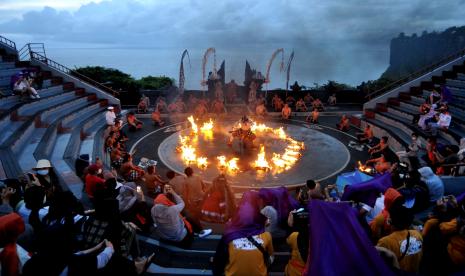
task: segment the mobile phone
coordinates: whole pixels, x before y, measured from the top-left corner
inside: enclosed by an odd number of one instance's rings
[[[139,194],[141,192],[141,188],[142,187],[138,186],[137,185],[136,190]]]
[[[304,208],[300,208],[294,212],[298,213],[301,212],[305,210]]]

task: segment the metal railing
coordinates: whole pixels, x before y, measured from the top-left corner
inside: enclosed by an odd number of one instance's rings
[[[374,98],[382,95],[389,91],[399,87],[404,84],[421,76],[433,71],[439,67],[444,65],[456,59],[465,55],[465,48],[439,61],[426,66],[415,72],[403,78],[393,82],[380,89],[377,90],[366,95],[365,98],[368,101]]]
[[[32,51],[29,52],[30,60],[36,60],[46,64],[50,67],[56,70],[66,74],[70,75],[79,79],[84,82],[97,88],[115,97],[119,95],[119,93],[113,89],[94,80],[84,75],[79,73],[75,70],[73,70],[59,63],[54,61],[39,53]]]
[[[0,35],[0,43],[14,49],[15,50],[16,50],[16,46],[15,42],[12,41],[8,39],[7,38]]]
[[[25,44],[18,52],[19,60],[23,61],[27,61],[31,59],[31,53],[33,52],[38,53],[45,57],[46,57],[46,55],[44,43],[27,43],[29,44]]]

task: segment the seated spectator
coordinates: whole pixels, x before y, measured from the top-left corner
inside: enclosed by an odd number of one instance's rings
[[[317,199],[324,200],[325,198],[325,197],[321,190],[321,186],[319,182],[315,182],[314,180],[307,180],[306,182],[306,186],[308,189],[308,198],[311,199]]]
[[[303,99],[301,97],[296,103],[296,111],[306,112],[307,110],[306,104],[305,103]]]
[[[336,125],[337,129],[341,131],[347,132],[350,128],[350,122],[349,118],[345,115],[344,114],[341,118],[340,122],[337,124]]]
[[[283,119],[288,120],[290,118],[292,110],[291,109],[288,104],[285,104],[283,108],[282,109],[281,114]]]
[[[168,180],[168,184],[174,189],[174,191],[184,199],[186,199],[186,187],[185,189],[186,183],[186,176],[177,174],[173,171],[171,170],[166,173],[166,177],[170,180]]]
[[[326,201],[335,202],[339,202],[341,198],[341,192],[339,191],[338,190],[336,185],[329,184],[331,185],[327,185],[324,189],[324,194]]]
[[[20,76],[18,80],[14,83],[13,91],[18,94],[20,95],[27,94],[29,95],[31,99],[39,99],[40,97],[36,90],[31,86],[29,81],[23,76]]]
[[[201,208],[202,220],[210,222],[223,223],[229,220],[234,214],[235,208],[234,196],[230,188],[227,180],[224,174],[220,174],[219,176],[213,179],[211,187],[206,191],[205,195],[206,195]]]
[[[6,275],[17,276],[21,275],[22,266],[25,261],[24,256],[20,256],[18,250],[18,246],[16,243],[19,236],[21,234],[25,231],[25,224],[23,220],[19,215],[15,213],[11,213],[0,217],[0,248],[4,249],[0,253],[0,264],[2,275]]]
[[[189,248],[193,240],[196,223],[193,223],[181,215],[184,208],[185,204],[181,197],[175,193],[171,186],[165,184],[164,192],[156,197],[154,201],[154,205],[151,210],[152,218],[153,219],[156,233],[163,239],[177,243],[180,247]],[[211,233],[211,230],[201,230],[199,237],[204,237]]]
[[[150,226],[149,222],[150,218],[150,212],[146,203],[145,198],[140,186],[136,186],[135,182],[128,182],[121,186],[117,199],[119,203],[119,209],[120,215],[122,220],[126,222],[132,222],[141,229],[148,230]]]
[[[130,154],[126,154],[123,159],[123,164],[121,165],[120,172],[123,177],[124,178],[128,181],[135,181],[139,179],[144,176],[144,172],[145,173],[143,169],[133,164],[133,160],[131,155]]]
[[[256,109],[256,113],[257,117],[262,118],[266,117],[267,115],[267,111],[264,103],[259,103],[261,104],[257,104]]]
[[[399,206],[390,209],[390,218],[392,229],[392,233],[384,237],[379,240],[377,246],[388,249],[396,255],[401,270],[410,273],[418,273],[422,256],[423,239],[421,234],[416,230],[409,230],[413,220],[413,216],[409,209],[403,206]]]
[[[257,191],[250,191],[244,193],[237,211],[232,220],[227,223],[223,237],[218,246],[214,259],[214,272],[229,275],[267,275],[269,266],[272,262],[273,248],[271,233],[265,232],[265,225],[266,217],[261,214],[258,204],[259,198]]]
[[[129,112],[127,116],[127,120],[129,131],[133,132],[138,130],[141,129],[142,129],[143,123],[137,119],[134,113],[133,112]]]
[[[426,163],[426,164],[434,170],[436,169],[437,165],[437,159],[436,154],[437,148],[439,148],[436,137],[431,136],[427,138],[426,153],[426,155],[422,156],[422,158]]]
[[[284,238],[286,235],[285,231],[280,227],[278,217],[278,213],[276,209],[272,206],[271,205],[263,206],[261,203],[261,208],[260,213],[266,217],[267,218],[265,224],[265,231],[271,234],[272,238],[275,239],[280,238]]]
[[[114,107],[113,106],[109,106],[105,114],[106,122],[108,126],[113,126],[115,124],[116,116],[114,111]]]
[[[439,166],[436,171],[436,174],[441,175],[450,175],[454,168],[456,167],[452,166],[456,164],[459,162],[459,158],[457,154],[459,152],[460,148],[456,145],[447,145],[446,147],[445,145],[444,153],[443,151],[444,156],[437,151],[434,153],[436,157],[437,162],[437,166]]]
[[[309,251],[309,237],[308,216],[308,212],[299,212],[297,213],[292,213],[293,218],[292,221],[292,225],[290,225],[295,231],[291,233],[287,239],[287,243],[291,249],[291,255],[288,263],[285,268],[285,276],[296,276],[303,275]]]
[[[390,234],[392,231],[391,226],[388,221],[390,214],[390,210],[393,208],[397,208],[405,203],[405,201],[401,194],[396,190],[392,188],[388,188],[384,194],[384,208],[379,215],[375,217],[371,223],[369,224],[370,226],[372,237],[375,241],[385,236]]]
[[[411,143],[405,151],[402,151],[396,152],[401,162],[407,163],[410,166],[408,167],[415,170],[418,169],[419,163],[418,158],[418,154],[421,148],[421,143],[418,139],[418,135],[416,133],[412,133],[411,136],[412,141]]]
[[[166,185],[168,182],[162,180],[160,175],[156,172],[156,167],[150,164],[147,168],[147,172],[144,176],[145,181],[144,181],[148,196],[154,197],[163,191],[162,190],[162,189],[165,183]]]
[[[430,200],[431,202],[435,202],[440,199],[444,196],[444,185],[440,177],[434,174],[433,170],[429,167],[423,167],[419,169],[418,170],[418,171],[421,175],[421,180],[425,182],[426,186],[428,187]]]
[[[24,194],[24,199],[20,201],[16,204],[15,211],[17,213],[23,218],[24,222],[30,224],[34,229],[41,230],[42,226],[41,222],[44,217],[48,214],[49,206],[45,205],[46,196],[45,195],[45,190],[42,186],[33,185],[26,188]]]
[[[366,124],[364,131],[361,134],[360,132],[356,133],[356,137],[357,137],[359,143],[371,143],[374,137],[373,131],[370,124]]]
[[[441,99],[441,95],[437,90],[433,88],[433,89],[430,94],[428,98],[428,103],[432,105],[435,104],[439,104]]]
[[[437,105],[436,104],[432,105],[424,104],[420,106],[420,114],[418,120],[418,126],[423,130],[427,130],[428,126],[428,124],[435,116],[436,112],[435,108],[436,110]]]
[[[330,105],[333,106],[337,104],[337,101],[336,94],[332,93],[334,94],[330,95],[327,102],[329,106]]]
[[[318,124],[319,113],[318,109],[313,109],[313,111],[307,116],[306,121],[310,122],[308,123]]]
[[[431,130],[433,135],[436,136],[438,128],[440,130],[446,130],[449,128],[451,121],[452,117],[448,111],[448,107],[444,104],[440,109],[440,114],[435,116],[435,118],[436,122],[429,122],[428,125],[429,129]]]
[[[422,211],[426,209],[430,206],[430,197],[428,188],[425,183],[425,182],[421,180],[421,175],[417,170],[413,170],[408,173],[408,178],[403,179],[403,185],[397,189],[402,195],[405,199],[406,202],[413,202],[413,206],[408,206],[412,211],[416,213]]]
[[[105,180],[101,177],[100,176],[102,173],[102,169],[100,168],[96,165],[92,165],[88,167],[88,172],[85,178],[85,189],[86,193],[91,200],[93,200],[94,199],[95,191],[100,188],[102,188],[98,186],[103,186],[105,182]]]
[[[156,109],[152,112],[151,117],[153,122],[156,127],[157,125],[161,127],[165,124],[163,120],[161,118],[161,114],[158,109]]]

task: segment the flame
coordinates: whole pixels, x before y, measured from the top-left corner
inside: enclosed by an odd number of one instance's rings
[[[209,121],[204,123],[202,127],[200,128],[201,132],[203,132],[212,131],[213,129],[213,123],[212,119],[209,119]]]
[[[265,169],[265,170],[270,168],[269,164],[265,157],[265,149],[263,145],[260,146],[260,151],[257,156],[257,159],[254,163],[254,167],[258,169]]]
[[[273,133],[277,135],[280,139],[286,140],[288,138],[287,135],[284,130],[283,127],[281,127],[277,129],[273,129]]]
[[[193,133],[196,134],[198,133],[198,128],[197,124],[196,124],[194,119],[192,115],[187,118],[188,120],[191,124],[191,128]]]
[[[226,161],[226,157],[224,156],[218,156],[217,158],[219,162],[218,167],[219,165],[220,169],[222,169],[226,168],[227,164]]]
[[[196,154],[196,149],[190,145],[182,145],[180,149],[181,149],[181,157],[184,161],[186,164],[195,163],[197,159]]]
[[[358,161],[358,170],[362,172],[366,172],[368,173],[372,172],[372,169],[371,168],[367,166],[362,164],[361,161]]]
[[[257,124],[256,122],[252,122],[251,131],[254,132],[263,132],[272,131],[273,129],[269,127],[264,124]]]
[[[227,164],[228,170],[229,171],[234,173],[239,171],[239,168],[237,163],[239,160],[239,158],[233,158],[229,160]]]
[[[220,170],[226,170],[230,173],[237,173],[239,170],[238,164],[239,158],[231,158],[231,159],[227,161],[227,158],[223,155],[224,156],[219,156],[217,157],[218,161],[218,166]]]
[[[203,169],[207,168],[208,164],[208,161],[206,157],[198,157],[196,161],[197,162],[197,166],[202,169]]]

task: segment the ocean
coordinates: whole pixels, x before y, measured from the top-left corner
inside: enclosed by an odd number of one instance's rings
[[[103,66],[118,69],[137,78],[150,75],[155,76],[167,76],[174,79],[178,84],[180,60],[183,48],[104,47],[46,47],[46,53],[49,58],[70,68],[86,66]],[[373,58],[369,53],[358,53],[359,55],[344,58],[331,53],[323,58],[317,53],[310,53],[303,49],[295,51],[295,57],[291,67],[290,85],[297,80],[301,85],[312,86],[316,84],[322,85],[329,80],[334,80],[341,83],[347,83],[355,86],[364,81],[378,78],[387,66],[388,55],[385,61]],[[251,67],[265,75],[266,66],[275,48],[267,49],[216,49],[217,69],[225,59],[226,71],[226,83],[233,79],[241,85],[244,79],[244,71],[246,60],[250,62]],[[186,80],[185,85],[186,89],[201,89],[202,72],[201,68],[202,60],[205,49],[188,49],[190,57],[190,67],[187,57],[184,61],[184,67]],[[279,70],[279,63],[282,58],[277,56],[270,71],[270,80],[269,89],[280,88],[286,88],[286,73]],[[207,74],[212,70],[213,57],[209,59],[206,70]],[[286,64],[291,51],[285,51],[284,63]]]

